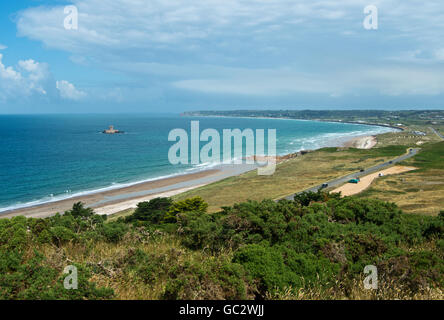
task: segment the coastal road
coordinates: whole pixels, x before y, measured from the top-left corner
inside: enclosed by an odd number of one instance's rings
[[[443,135],[438,131],[432,127],[429,127],[436,135],[442,139],[444,139],[444,135]]]
[[[336,187],[345,183],[351,179],[356,178],[381,170],[412,157],[416,155],[420,149],[419,148],[411,149],[405,154],[389,161],[382,163],[372,167],[368,168],[361,172],[357,172],[325,182],[328,184],[328,188],[332,187]],[[322,184],[315,186],[299,192],[286,197],[283,199],[293,200],[294,196],[301,193],[310,191],[315,192],[322,188]]]

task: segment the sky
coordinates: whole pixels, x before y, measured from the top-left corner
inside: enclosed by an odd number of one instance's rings
[[[34,113],[177,112],[197,110],[264,109],[444,109],[444,3],[440,0],[419,1],[415,0],[116,0],[17,0],[0,2],[0,113]],[[377,29],[365,28],[363,22],[369,14],[363,11],[370,4],[378,10]],[[78,13],[78,28],[72,28],[72,11],[64,11],[68,5],[74,5]]]

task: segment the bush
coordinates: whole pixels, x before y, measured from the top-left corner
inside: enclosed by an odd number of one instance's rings
[[[213,253],[218,251],[223,247],[222,226],[214,220],[214,216],[199,212],[190,212],[186,213],[179,213],[176,218],[177,219],[178,231],[181,236],[183,244],[187,247],[193,249],[208,249]]]
[[[127,232],[129,227],[125,224],[120,222],[112,222],[110,223],[104,224],[102,228],[102,232],[105,237],[107,241],[116,243],[120,241]]]
[[[345,298],[350,292],[350,284],[361,282],[364,265],[376,264],[382,282],[395,284],[413,294],[431,287],[442,287],[444,270],[443,213],[436,217],[403,214],[395,204],[376,200],[345,197],[318,192],[298,195],[295,201],[284,200],[277,202],[271,200],[249,201],[225,208],[211,215],[206,212],[208,205],[199,197],[176,202],[168,198],[159,198],[139,204],[133,215],[110,222],[78,202],[63,215],[58,214],[45,219],[29,219],[22,217],[0,220],[0,299],[100,299],[113,297],[111,289],[98,288],[89,280],[94,274],[102,283],[119,282],[124,287],[131,282],[133,292],[156,292],[155,297],[167,299],[224,299],[265,298],[284,292],[298,296],[301,291],[320,290],[327,293],[342,291]],[[75,250],[73,256],[88,259],[86,264],[78,262],[70,255],[69,263],[79,267],[81,289],[69,291],[63,288],[63,267],[67,264],[69,249]],[[99,258],[95,251],[116,253],[114,257]],[[49,252],[47,258],[38,252]]]
[[[89,270],[83,266],[77,264],[78,272],[78,290],[68,290],[64,288],[63,281],[67,275],[62,273],[63,270],[58,270],[45,265],[46,259],[42,254],[36,251],[30,259],[25,260],[23,256],[16,252],[0,252],[0,299],[40,300],[71,299],[79,300],[90,299],[108,299],[113,297],[113,290],[104,288],[97,288],[95,284],[88,281],[90,276]]]
[[[137,205],[137,208],[133,214],[125,218],[125,222],[143,221],[147,221],[152,224],[158,224],[162,222],[165,218],[166,213],[168,212],[173,202],[170,198],[156,198],[146,202],[142,202]]]
[[[186,262],[182,264],[177,264],[170,268],[168,272],[168,280],[161,298],[169,300],[185,299],[210,300],[235,300],[252,298],[252,292],[249,281],[246,276],[244,268],[240,265],[223,259],[212,260],[197,262]]]
[[[268,292],[272,294],[279,290],[290,288],[296,289],[318,285],[323,285],[328,286],[330,281],[334,280],[339,270],[339,266],[330,262],[325,258],[316,256],[310,253],[298,253],[290,249],[283,246],[275,246],[271,247],[255,244],[251,244],[240,249],[234,256],[233,261],[242,265],[256,281],[258,297],[264,298]]]
[[[52,241],[59,246],[70,241],[77,239],[77,237],[75,233],[71,230],[63,226],[56,226],[50,228],[50,232],[52,236]]]
[[[209,205],[200,197],[194,197],[185,200],[176,202],[171,206],[166,215],[164,221],[168,223],[172,223],[176,222],[176,218],[177,214],[181,213],[194,212],[200,212],[205,213]]]

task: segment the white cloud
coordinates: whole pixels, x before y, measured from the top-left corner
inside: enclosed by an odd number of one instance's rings
[[[86,94],[85,93],[81,91],[76,89],[74,85],[65,80],[60,80],[62,81],[56,81],[56,87],[59,91],[60,92],[60,96],[64,99],[75,100],[79,100],[86,96]]]
[[[32,59],[18,61],[16,69],[12,66],[5,66],[3,62],[3,55],[0,53],[0,102],[30,98],[58,99],[58,97],[76,100],[84,96],[85,93],[76,89],[73,85],[66,81],[55,81],[53,76],[47,64],[38,62]]]
[[[440,44],[444,43],[444,7],[441,0],[422,1],[418,0],[375,0],[370,3],[378,6],[380,17],[378,30],[370,32],[363,29],[363,8],[369,4],[369,0],[324,1],[320,0],[73,0],[79,11],[78,30],[65,30],[63,26],[64,15],[62,6],[38,7],[19,12],[17,23],[19,34],[44,43],[47,47],[68,51],[72,56],[72,61],[84,65],[93,65],[128,75],[139,84],[148,83],[147,78],[152,77],[176,88],[199,92],[222,94],[227,93],[259,96],[304,93],[318,93],[336,97],[355,92],[372,92],[384,95],[433,95],[444,92],[443,66],[438,63],[444,59],[444,52]],[[61,96],[68,99],[80,99],[84,93],[67,82],[60,81],[56,84]],[[20,67],[29,70],[36,66],[29,61]],[[427,57],[422,48],[428,48],[431,58]],[[429,68],[427,64],[439,64]]]
[[[84,54],[96,49],[118,51],[130,48],[163,49],[172,44],[180,44],[189,46],[191,42],[202,46],[201,40],[210,39],[243,39],[248,36],[249,41],[255,40],[252,34],[265,34],[270,37],[292,36],[300,29],[307,31],[314,29],[325,33],[332,29],[339,28],[339,33],[361,31],[364,17],[363,8],[369,4],[368,0],[350,0],[336,1],[314,0],[186,0],[73,0],[79,11],[79,30],[65,30],[63,26],[64,15],[62,6],[42,7],[30,8],[19,13],[17,23],[19,33],[30,38],[39,40],[51,47]],[[444,8],[440,0],[432,0],[425,2],[418,0],[375,0],[371,3],[377,6],[381,15],[381,28],[399,33],[399,36],[409,36],[419,39],[444,38],[439,28],[444,26]],[[183,47],[176,47],[176,51],[182,51]]]
[[[39,94],[46,95],[47,92],[44,88],[49,75],[47,71],[47,66],[44,64],[38,64],[31,60],[27,61],[19,61],[17,70],[10,66],[5,66],[3,63],[3,55],[0,53],[0,100],[16,99],[22,97],[27,97],[33,94]]]
[[[7,49],[7,46],[6,46],[2,44],[0,44],[0,50],[4,50]]]
[[[346,70],[342,70],[332,73],[321,73],[313,74],[299,73],[295,70],[283,69],[265,69],[259,70],[231,69],[224,74],[220,73],[218,77],[176,81],[172,84],[177,88],[206,93],[264,96],[277,95],[289,95],[301,93],[314,93],[324,94],[334,97],[357,93],[368,94],[376,93],[390,96],[409,95],[436,95],[444,92],[444,68],[437,69],[426,66],[416,67],[401,67],[368,67]]]
[[[20,34],[42,41],[49,46],[76,52],[86,50],[93,45],[111,49],[119,49],[131,47],[146,48],[161,47],[168,44],[214,37],[249,35],[254,28],[255,33],[267,29],[270,25],[307,24],[313,20],[340,20],[345,18],[346,13],[364,1],[360,1],[332,4],[325,1],[264,0],[187,0],[152,0],[148,1],[136,0],[74,0],[74,4],[79,10],[79,30],[65,30],[63,26],[64,15],[62,6],[29,8],[18,15],[18,28]]]

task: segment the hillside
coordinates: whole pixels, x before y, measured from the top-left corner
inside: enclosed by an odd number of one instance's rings
[[[236,204],[213,214],[207,213],[207,204],[198,197],[176,202],[166,198],[159,198],[140,204],[132,215],[110,222],[78,203],[69,212],[44,219],[35,219],[20,217],[0,220],[0,298],[5,299],[345,299],[443,299],[444,271],[444,212],[434,217],[404,214],[395,204],[372,199],[340,198],[338,194],[311,193],[299,195],[294,201],[253,201]],[[379,290],[365,290],[362,283],[365,265],[375,265],[378,269]],[[78,268],[79,283],[77,291],[63,289],[64,268],[72,264]]]

